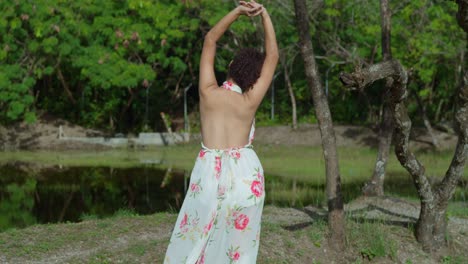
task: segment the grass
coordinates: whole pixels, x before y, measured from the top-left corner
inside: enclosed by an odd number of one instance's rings
[[[160,213],[144,216],[127,213],[104,219],[93,219],[73,224],[64,223],[32,226],[21,230],[15,229],[0,233],[0,261],[15,263],[23,263],[35,261],[70,263],[161,263],[168,244],[172,228],[176,220],[177,214]],[[335,252],[330,249],[326,241],[327,233],[326,223],[318,219],[309,219],[312,223],[292,230],[288,228],[291,222],[278,222],[275,217],[286,213],[280,208],[267,206],[264,211],[259,255],[257,263],[261,264],[272,263],[329,263],[332,259],[340,263],[425,263],[434,261],[431,256],[422,252],[409,229],[399,226],[394,226],[379,222],[358,222],[348,219],[346,227],[348,235],[347,248],[341,252]],[[440,259],[441,263],[465,263],[467,256],[449,252]],[[302,221],[293,217],[292,222]]]
[[[121,168],[138,167],[147,164],[163,168],[168,167],[191,170],[201,145],[192,143],[190,144],[167,147],[161,147],[148,150],[132,150],[120,149],[101,151],[24,151],[0,152],[0,164],[19,161],[47,165],[76,166],[95,166]],[[324,183],[325,165],[321,147],[270,145],[255,145],[255,149],[259,156],[266,173],[285,177],[308,183]],[[373,148],[339,147],[338,151],[340,170],[343,183],[353,182],[357,180],[369,178],[372,172],[377,152]],[[440,177],[444,175],[450,163],[453,153],[449,151],[442,152],[426,152],[416,153],[417,158],[425,165],[428,177]],[[390,155],[387,167],[387,175],[409,176],[407,172],[399,163],[394,155]],[[463,177],[468,179],[468,171],[465,169]]]
[[[81,215],[82,222],[74,224],[67,223],[57,224],[37,225],[22,229],[11,229],[0,234],[0,262],[7,260],[12,263],[42,260],[51,261],[50,257],[57,257],[56,262],[79,263],[149,263],[160,262],[165,253],[172,226],[176,219],[176,209],[168,213],[162,213],[146,216],[140,216],[131,211],[125,210],[116,212],[112,218],[100,219],[93,215]],[[276,200],[288,200],[288,204],[296,207],[323,202],[325,178],[325,166],[321,147],[262,145],[255,145],[255,149],[264,167],[266,176],[271,175],[278,176],[281,180],[270,182],[269,188],[274,191],[267,193],[267,199]],[[0,152],[0,164],[19,161],[50,165],[94,167],[93,166],[121,168],[152,166],[164,168],[172,167],[187,170],[191,170],[200,147],[198,143],[172,147],[144,150],[76,151]],[[312,224],[294,231],[287,231],[282,224],[271,222],[263,222],[261,243],[258,263],[329,263],[327,260],[337,257],[324,252],[327,233],[326,222],[316,221]],[[418,251],[414,257],[402,261],[406,263],[418,263],[427,256],[420,251],[413,237],[411,228],[389,226],[382,223],[358,223],[347,220],[348,248],[344,254],[347,263],[360,263],[377,262],[381,259],[394,262],[401,250]],[[359,189],[372,173],[376,154],[376,149],[364,148],[340,147],[338,151],[343,190]],[[386,193],[399,196],[410,200],[416,200],[414,187],[407,193],[402,192],[401,182],[408,183],[408,174],[391,153],[387,168]],[[418,158],[426,168],[427,176],[441,179],[449,166],[453,152],[437,152],[415,153]],[[466,191],[458,187],[455,196],[459,202],[449,204],[448,216],[468,217],[468,210],[465,199]],[[466,263],[466,258],[458,255],[447,255],[440,260],[443,263]],[[398,248],[397,243],[408,243],[412,246],[407,249]],[[468,179],[468,170],[464,169],[463,179]]]
[[[382,257],[387,257],[395,261],[396,255],[397,241],[393,240],[381,227],[383,223],[364,222],[358,226],[360,228],[352,228],[356,225],[351,225],[351,229],[349,227],[350,232],[349,237],[350,235],[349,243],[353,244],[353,246],[357,248],[362,258],[366,260],[371,261],[375,258]]]

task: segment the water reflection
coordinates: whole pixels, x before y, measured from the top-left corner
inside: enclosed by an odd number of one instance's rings
[[[41,169],[31,167],[6,165],[0,168],[0,230],[4,230],[10,227],[22,227],[36,223],[44,223],[70,221],[79,221],[83,215],[91,215],[102,217],[113,215],[118,210],[123,208],[131,210],[139,214],[148,214],[161,211],[177,211],[182,203],[188,180],[188,175],[183,171],[173,169],[163,170],[152,167],[145,167],[122,169],[116,169],[105,167],[78,167],[60,168],[56,167]]]
[[[74,222],[79,221],[86,215],[101,217],[110,216],[121,209],[128,209],[140,214],[150,214],[155,212],[168,211],[177,212],[182,204],[189,181],[190,172],[171,168],[162,170],[151,165],[123,169],[104,167],[46,167],[42,168],[36,165],[22,163],[0,166],[0,231],[13,227],[23,227],[37,223],[44,223],[70,221]],[[326,206],[325,188],[324,183],[309,183],[290,178],[272,176],[267,173],[266,178],[266,204],[273,204],[283,206],[301,207],[307,205]],[[385,192],[399,196],[417,198],[416,192],[409,178],[404,178],[400,175],[393,175],[389,173],[386,180]],[[345,203],[360,196],[363,182],[357,181],[343,184],[343,192]],[[453,201],[465,201],[466,188],[460,187],[455,194]]]

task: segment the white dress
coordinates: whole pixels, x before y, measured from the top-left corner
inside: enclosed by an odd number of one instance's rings
[[[248,144],[242,147],[235,147],[227,149],[208,149],[203,143],[191,174],[189,188],[179,213],[164,260],[165,264],[203,264],[217,264],[230,263],[255,264],[258,252],[261,224],[261,218],[265,197],[263,168],[251,144],[254,136],[255,122],[253,120]],[[239,87],[225,81],[223,88],[242,93]]]

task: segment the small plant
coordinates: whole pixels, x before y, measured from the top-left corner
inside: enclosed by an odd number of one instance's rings
[[[446,264],[458,264],[467,263],[465,258],[464,258],[460,256],[455,257],[449,256],[443,256],[441,260],[441,263]]]
[[[452,263],[452,259],[451,256],[443,256],[442,259],[442,263],[444,264],[448,264]]]
[[[361,250],[360,253],[364,259],[366,259],[371,260],[376,257],[376,252],[371,248],[365,248]]]
[[[395,260],[396,252],[396,242],[390,239],[387,234],[382,228],[379,223],[364,222],[364,223],[359,225],[351,235],[351,240],[358,245],[356,245],[362,258],[370,261],[377,257],[385,257],[387,256]]]
[[[80,219],[79,217],[80,221],[85,221],[96,220],[100,218],[98,216],[93,214],[83,213],[82,215],[81,213]]]
[[[323,238],[326,231],[326,224],[324,221],[320,220],[319,220],[312,224],[320,231],[315,232],[311,232],[309,236],[313,243],[316,247],[321,247]]]
[[[118,217],[133,216],[138,216],[138,212],[137,214],[133,209],[124,208],[122,208],[120,209],[114,213],[114,217]]]

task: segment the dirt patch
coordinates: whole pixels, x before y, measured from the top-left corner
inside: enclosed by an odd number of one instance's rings
[[[87,144],[80,142],[76,142],[59,140],[59,135],[60,127],[62,127],[63,135],[70,137],[100,137],[105,136],[104,132],[92,129],[85,128],[71,123],[67,121],[42,114],[34,124],[28,124],[23,122],[7,127],[0,126],[0,149],[6,150],[29,149],[27,150],[49,149],[62,150],[85,149],[103,149],[108,147],[96,144]]]
[[[319,128],[317,124],[301,124],[295,131],[289,126],[282,126],[260,127],[256,128],[255,140],[260,143],[284,145],[293,145],[322,146],[321,137]],[[374,128],[363,126],[341,125],[334,125],[336,139],[337,146],[378,147],[378,130]],[[432,139],[425,128],[413,127],[410,136],[410,149],[427,150],[433,149]],[[456,145],[458,137],[454,134],[437,130],[434,130],[435,136],[442,150],[447,149],[453,149]]]

